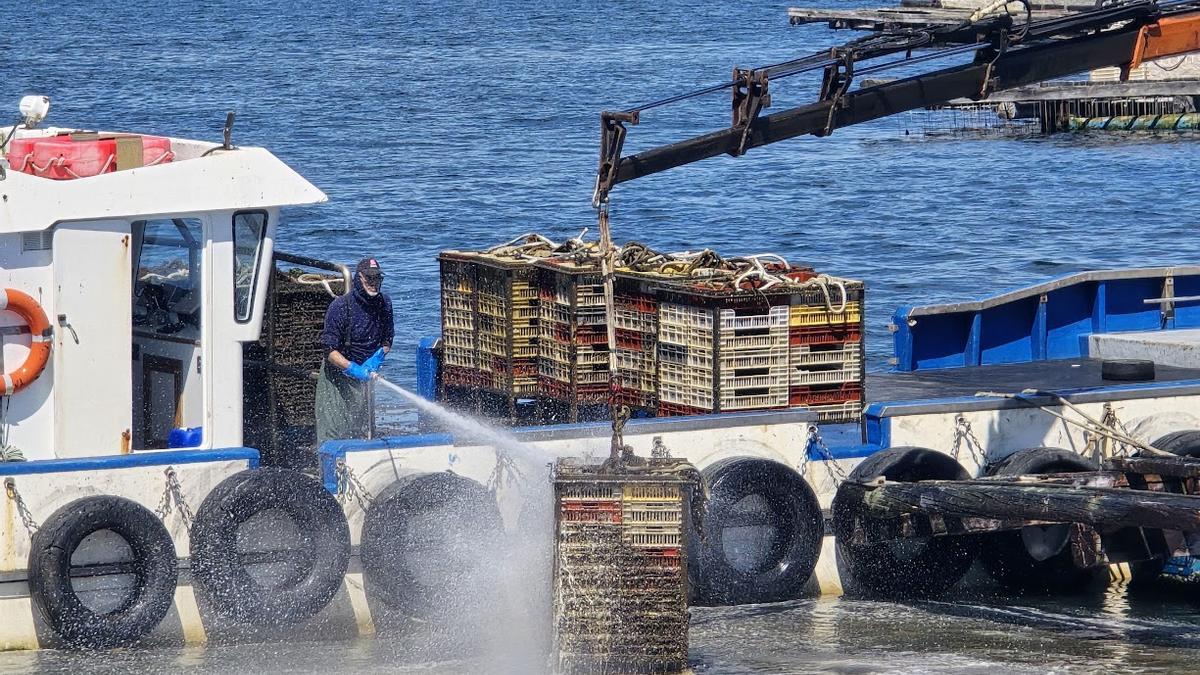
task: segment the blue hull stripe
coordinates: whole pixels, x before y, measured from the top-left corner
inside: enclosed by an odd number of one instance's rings
[[[131,454],[0,463],[0,476],[33,475],[85,471],[107,470],[185,464],[207,463],[225,461],[247,461],[249,468],[257,468],[259,464],[259,451],[252,448],[239,447],[219,449],[140,451]]]

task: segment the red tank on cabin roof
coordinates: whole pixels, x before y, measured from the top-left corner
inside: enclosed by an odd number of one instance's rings
[[[66,180],[88,177],[121,170],[170,162],[174,157],[169,139],[164,137],[132,135],[74,133],[48,137],[13,139],[8,146],[7,159],[11,168],[16,171],[57,180]]]

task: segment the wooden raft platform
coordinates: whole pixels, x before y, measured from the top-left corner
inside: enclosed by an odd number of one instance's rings
[[[983,0],[903,0],[899,6],[867,9],[813,8],[792,7],[788,9],[789,22],[793,25],[825,22],[830,28],[877,31],[934,26],[939,27],[955,26],[966,20],[975,9],[984,4]],[[1080,11],[1094,9],[1096,3],[1077,0],[1065,2],[1055,2],[1032,0],[1031,5],[1034,20],[1053,18]]]

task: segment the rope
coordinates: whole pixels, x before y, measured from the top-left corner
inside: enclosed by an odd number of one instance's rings
[[[36,175],[44,175],[52,168],[56,166],[73,178],[77,179],[87,177],[77,173],[67,166],[68,161],[65,157],[50,158],[44,166],[39,166],[33,159],[33,153],[29,153],[22,158],[21,166],[13,169],[19,172],[24,172],[27,167],[32,166]],[[168,149],[156,158],[138,168],[153,166],[172,159],[175,154]],[[116,156],[110,154],[96,175],[107,173],[116,161]]]
[[[1160,450],[1147,443],[1138,440],[1092,417],[1062,396],[1053,392],[1029,389],[1016,393],[986,392],[977,392],[975,396],[1007,398],[1026,401],[1044,412],[1065,422],[1076,426],[1088,432],[1109,438],[1125,445],[1136,447],[1146,454],[1154,456],[1175,458],[1173,454]],[[1059,403],[1082,417],[1084,422],[1073,419],[1033,400],[1037,396],[1045,396],[1053,398]]]
[[[315,273],[304,273],[295,278],[296,282],[307,285],[322,285],[330,296],[334,298],[340,297],[332,288],[331,281],[344,281],[340,278],[334,278]]]

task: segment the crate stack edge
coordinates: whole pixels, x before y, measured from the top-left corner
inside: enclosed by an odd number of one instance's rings
[[[865,285],[859,280],[835,279],[836,284],[826,284],[828,295],[819,287],[809,288],[795,298],[789,310],[789,405],[809,407],[816,412],[820,423],[858,422],[863,410],[865,384],[864,313]]]

